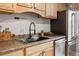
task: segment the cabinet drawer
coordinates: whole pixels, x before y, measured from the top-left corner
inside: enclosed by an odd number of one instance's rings
[[[27,56],[43,56],[42,51],[39,51],[32,54]]]
[[[7,53],[1,56],[23,56],[24,54],[23,48],[22,50],[15,51]]]
[[[27,48],[26,49],[26,55],[29,55],[34,53],[45,49],[49,47],[52,47],[52,43],[50,42],[48,42],[46,43],[34,46]]]

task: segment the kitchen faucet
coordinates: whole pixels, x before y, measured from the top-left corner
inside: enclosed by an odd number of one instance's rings
[[[32,28],[31,30],[31,25],[34,25],[34,36],[36,34],[35,25],[35,23],[33,22],[31,22],[29,28],[29,40],[32,36],[32,32],[31,34]]]

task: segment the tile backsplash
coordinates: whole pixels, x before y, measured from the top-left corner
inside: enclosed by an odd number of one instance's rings
[[[48,19],[43,18],[39,17],[38,16],[38,15],[31,13],[25,13],[21,14],[0,14],[0,26],[2,26],[2,30],[1,28],[2,32],[5,28],[9,27],[12,34],[17,34],[15,35],[22,34],[28,34],[29,32],[29,26],[31,22],[34,22],[36,26],[36,32],[41,32],[39,31],[44,30],[46,32],[50,31],[50,20]],[[21,19],[14,19],[14,17],[18,17]]]

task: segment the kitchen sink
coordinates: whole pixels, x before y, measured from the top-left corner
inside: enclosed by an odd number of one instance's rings
[[[40,41],[50,39],[47,37],[40,37],[36,40],[32,39],[26,39],[27,44],[28,43]]]
[[[36,41],[39,41],[49,39],[48,37],[38,37],[40,38]]]
[[[29,43],[36,42],[46,40],[51,38],[45,37],[40,37],[36,40],[32,39],[28,39],[28,38],[24,40],[25,39],[20,40],[16,40],[21,43],[26,43],[24,44]]]

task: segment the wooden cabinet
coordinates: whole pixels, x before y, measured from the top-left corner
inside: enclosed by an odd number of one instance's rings
[[[39,52],[36,52],[28,56],[43,56],[43,55],[42,51],[37,51]]]
[[[31,12],[36,13],[42,16],[45,16],[45,4],[41,3],[17,3],[16,6],[15,10],[16,8],[15,12],[18,13]]]
[[[27,48],[26,49],[26,56],[53,56],[53,42],[48,42],[46,43],[42,43],[44,44],[37,45]],[[51,48],[50,49],[50,47],[51,47]]]
[[[40,15],[40,16],[45,17],[45,3],[34,3],[34,12],[35,12]]]
[[[7,53],[2,55],[3,56],[23,56],[24,54],[24,50],[22,49],[23,50],[19,50]]]
[[[15,3],[15,13],[19,13],[30,12],[32,11],[33,5],[32,3]]]
[[[26,48],[26,47],[22,49],[8,52],[4,53],[1,54],[0,52],[1,57],[2,56],[53,56],[54,55],[53,52],[54,52],[53,47],[53,40],[52,42],[48,42],[36,45],[29,47]]]
[[[0,11],[9,12],[13,12],[14,10],[14,4],[12,3],[0,3]]]
[[[16,8],[15,12],[17,13],[30,12],[31,12],[41,15],[42,17],[56,19],[57,17],[57,4],[55,3],[45,3],[47,4],[43,3],[18,3],[16,4]]]
[[[34,9],[45,12],[45,3],[34,3]]]
[[[57,6],[57,11],[62,11],[67,10],[67,5],[64,3],[58,3]]]
[[[43,56],[54,56],[54,52],[53,47],[52,47],[45,49],[43,52]]]
[[[76,9],[79,10],[79,3],[76,4]]]
[[[46,17],[49,18],[56,19],[57,17],[57,4],[55,3],[47,3],[46,6]]]
[[[17,6],[20,6],[28,8],[32,8],[33,7],[33,3],[17,3]]]
[[[39,51],[29,55],[30,56],[54,56],[54,52],[53,47],[49,47],[49,48]]]
[[[30,12],[38,14],[43,17],[47,18],[56,19],[57,17],[57,5],[56,3],[0,3],[0,11],[6,12],[19,13]],[[58,8],[58,9],[62,9],[60,8]]]

